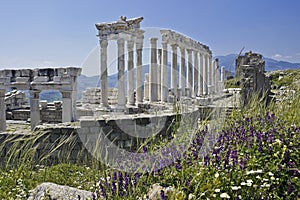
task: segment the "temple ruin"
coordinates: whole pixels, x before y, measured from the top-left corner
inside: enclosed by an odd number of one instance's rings
[[[145,31],[140,27],[143,17],[128,19],[121,17],[118,21],[107,23],[96,24],[100,46],[100,88],[89,88],[84,92],[82,101],[76,103],[77,85],[77,78],[81,73],[81,68],[70,67],[62,68],[0,70],[0,132],[6,132],[6,112],[5,93],[11,89],[22,90],[29,90],[30,112],[15,112],[22,120],[30,116],[31,130],[43,123],[56,122],[54,123],[79,121],[76,126],[65,126],[64,124],[43,126],[53,132],[53,138],[61,137],[65,134],[77,134],[83,144],[94,142],[103,134],[119,147],[130,148],[146,140],[139,134],[149,135],[153,133],[166,137],[171,132],[168,128],[179,115],[198,120],[198,116],[204,106],[212,104],[214,100],[222,98],[225,78],[225,67],[220,68],[218,59],[213,60],[212,52],[208,46],[172,30],[161,29],[159,38],[155,37],[148,38],[150,43],[150,53],[144,48],[145,38]],[[110,88],[108,84],[108,46],[111,41],[117,41],[117,88]],[[51,103],[40,101],[39,94],[44,90],[58,90],[62,95],[62,102],[55,102]],[[186,113],[175,113],[174,106],[177,102],[187,106]],[[144,63],[143,56],[145,52],[149,53],[149,63]],[[144,76],[144,67],[149,64],[149,70]],[[8,136],[2,134],[4,139]],[[74,159],[78,159],[74,154]],[[127,79],[127,88],[125,85]]]

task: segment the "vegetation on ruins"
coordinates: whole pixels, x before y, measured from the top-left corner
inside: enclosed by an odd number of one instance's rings
[[[160,170],[142,173],[128,173],[111,169],[95,161],[75,163],[68,162],[67,157],[60,160],[57,164],[50,166],[39,163],[32,159],[35,149],[34,143],[37,138],[31,137],[15,138],[15,145],[6,153],[8,161],[0,172],[0,199],[26,199],[28,192],[42,182],[53,182],[59,184],[66,185],[95,192],[95,198],[100,197],[108,199],[132,199],[145,198],[151,186],[158,184],[164,188],[157,194],[159,199],[284,199],[295,199],[300,198],[299,162],[300,158],[300,88],[295,83],[300,80],[298,71],[285,71],[286,75],[279,80],[280,72],[272,74],[272,84],[296,90],[291,94],[286,94],[284,101],[272,102],[267,108],[261,100],[254,97],[247,108],[240,110],[234,110],[227,119],[223,129],[218,132],[217,142],[212,150],[203,157],[198,151],[210,140],[208,130],[204,127],[197,132],[184,156],[177,160],[171,165]],[[150,152],[168,142],[167,140],[159,144],[143,146],[139,151]],[[56,152],[58,146],[51,146],[49,155],[41,155],[40,162]],[[72,147],[71,138],[65,138],[58,142],[61,146],[69,144],[68,148]],[[0,153],[1,149],[6,144],[0,144]],[[46,133],[36,133],[41,136]]]

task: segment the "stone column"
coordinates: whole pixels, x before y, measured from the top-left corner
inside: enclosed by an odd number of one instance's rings
[[[70,91],[61,91],[62,95],[62,122],[71,122],[72,120],[72,92]]]
[[[30,90],[30,110],[31,126],[31,130],[35,130],[34,129],[40,122],[40,114],[39,101],[39,97],[40,91],[36,90]]]
[[[6,130],[6,111],[5,96],[5,90],[2,90],[1,88],[0,93],[0,132],[5,132]]]
[[[177,76],[178,72],[177,63],[177,45],[175,44],[173,44],[171,45],[172,49],[172,65],[171,72],[172,70],[171,75],[171,90],[173,90],[174,94],[174,101],[178,101],[176,99],[178,98],[177,89],[178,91],[177,82],[178,78]]]
[[[162,81],[161,88],[161,101],[163,102],[167,102],[169,92],[168,81],[168,55],[167,44],[164,40],[162,43],[162,62],[161,77]]]
[[[133,51],[134,43],[133,41],[129,41],[127,42],[128,60],[128,71],[127,88],[127,100],[128,98],[127,104],[129,105],[133,105],[135,104],[134,91],[134,65],[133,56],[134,58]]]
[[[217,57],[214,62],[214,67],[213,65],[214,69],[214,92],[217,93],[219,92],[218,86],[219,78],[219,63]]]
[[[222,66],[221,69],[221,80],[223,83],[226,79],[225,74],[225,66]]]
[[[203,57],[204,59],[204,63],[203,78],[203,94],[207,95],[208,93],[208,63],[209,63],[208,59],[208,55],[204,55]]]
[[[125,76],[124,74],[125,68],[125,64],[124,45],[124,39],[121,38],[117,40],[118,48],[118,100],[117,111],[124,111],[126,107],[125,106],[126,102],[125,91],[125,79],[124,81]]]
[[[213,56],[209,55],[208,60],[208,92],[209,94],[213,94],[213,83],[214,85],[213,76],[214,78],[213,70],[214,72],[213,67],[212,57]]]
[[[199,73],[199,84],[198,93],[199,95],[203,95],[203,82],[204,66],[204,57],[202,53],[201,52],[199,56],[200,60]]]
[[[109,107],[108,102],[108,84],[107,65],[107,51],[108,41],[105,39],[101,39],[100,42],[100,61],[101,65],[100,70],[101,75],[100,76],[101,97],[101,101],[100,106],[101,107],[104,109],[108,108]]]
[[[192,50],[188,49],[187,51],[188,55],[188,82],[187,87],[189,92],[187,96],[191,97],[192,96],[192,92],[193,78],[193,71]]]
[[[150,85],[149,92],[150,92],[149,97],[150,102],[157,102],[158,100],[158,92],[157,75],[157,42],[158,38],[150,38],[150,76],[150,80],[149,87]]]
[[[194,51],[194,75],[193,90],[193,94],[192,92],[193,97],[195,97],[199,95],[198,92],[199,82],[198,84],[199,71],[198,56],[198,52],[196,51]]]
[[[181,47],[180,48],[181,55],[180,72],[180,82],[181,96],[185,96],[186,95],[185,91],[186,85],[186,68],[185,59],[186,61],[185,56],[185,48]]]
[[[162,75],[161,77],[162,65],[162,49],[158,49],[157,54],[158,52],[158,60],[157,69],[158,67],[157,72],[157,83],[158,97],[158,101],[161,101],[161,90],[162,92],[161,86],[162,82],[161,79]]]
[[[137,32],[136,41],[136,100],[137,104],[142,103],[143,101],[143,96],[142,91],[143,81],[142,64],[143,66],[142,60],[142,56],[143,44],[144,34],[143,36],[144,31],[140,30]]]
[[[144,89],[144,99],[145,101],[149,101],[149,73],[147,73],[145,74]]]

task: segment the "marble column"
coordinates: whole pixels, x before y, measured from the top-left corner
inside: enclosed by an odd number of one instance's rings
[[[161,88],[161,101],[163,102],[167,102],[169,92],[168,79],[168,57],[167,42],[163,41],[162,44],[162,62],[161,77],[162,81]]]
[[[124,81],[125,76],[124,71],[125,73],[125,62],[124,47],[124,43],[125,43],[124,39],[120,38],[117,40],[118,50],[118,96],[117,101],[118,99],[117,111],[121,111],[121,112],[125,110],[126,99],[125,94],[125,79]]]
[[[219,78],[219,64],[218,59],[215,59],[214,64],[213,68],[214,66],[214,92],[217,93],[219,92],[218,86]]]
[[[108,41],[105,39],[101,39],[100,42],[100,65],[101,63],[100,70],[100,80],[101,96],[101,100],[100,107],[104,108],[104,109],[109,107],[108,102],[108,84],[107,65],[107,51]]]
[[[208,94],[211,94],[212,92],[212,60],[210,55],[207,57],[208,61],[208,73],[207,71],[208,77],[207,79],[208,83],[207,81],[208,87]]]
[[[144,89],[144,101],[149,101],[149,73],[147,73],[145,74]]]
[[[141,65],[143,64],[142,61],[143,43],[144,35],[143,36],[144,31],[140,30],[137,32],[136,41],[136,100],[137,104],[139,104],[143,102],[143,96],[142,92],[143,82],[143,74],[142,70],[143,66]]]
[[[158,101],[161,101],[161,86],[162,82],[161,80],[162,64],[162,49],[158,49],[157,54],[158,52],[158,61],[157,68],[158,66],[157,73],[157,83],[158,97]]]
[[[157,75],[157,42],[158,38],[150,38],[150,76],[150,80],[149,87],[150,85],[149,92],[150,92],[149,97],[150,102],[157,102],[158,100],[158,92]]]
[[[0,93],[0,132],[5,132],[6,130],[6,111],[5,96],[5,90],[2,90],[1,88]]]
[[[31,126],[31,130],[35,130],[34,129],[40,122],[40,114],[39,101],[39,97],[40,91],[36,90],[30,90],[30,110]]]
[[[134,91],[134,57],[133,53],[134,43],[133,41],[127,41],[127,48],[128,54],[127,63],[128,68],[127,89],[127,100],[128,98],[127,104],[129,105],[133,105],[135,104]]]
[[[172,49],[172,67],[171,72],[172,70],[171,75],[171,90],[173,90],[174,96],[174,101],[177,101],[178,96],[177,92],[178,94],[178,88],[177,84],[178,76],[177,57],[177,45],[175,44],[173,44],[171,45]]]
[[[61,92],[62,94],[62,122],[71,122],[72,120],[72,92],[70,91],[63,91]]]
[[[203,57],[204,59],[204,63],[203,78],[203,94],[206,95],[208,94],[208,65],[209,61],[208,59],[208,55],[204,55]]]
[[[225,66],[222,66],[221,69],[221,81],[224,82],[226,80],[225,75]]]
[[[203,95],[203,82],[204,66],[204,58],[202,53],[200,53],[199,57],[200,61],[199,72],[199,84],[198,93],[199,95]]]
[[[193,78],[193,67],[192,54],[192,50],[188,49],[187,48],[188,58],[188,81],[187,85],[188,91],[189,91],[187,96],[190,97],[192,96],[192,92]]]
[[[194,75],[193,90],[193,94],[192,92],[193,97],[195,97],[199,95],[198,93],[199,81],[198,83],[199,75],[199,71],[198,56],[198,52],[196,51],[194,51]]]
[[[185,91],[186,85],[186,70],[187,72],[186,68],[186,65],[185,60],[186,62],[185,56],[186,52],[185,54],[185,48],[181,47],[180,48],[181,57],[180,68],[180,82],[181,96],[185,96],[186,95]]]

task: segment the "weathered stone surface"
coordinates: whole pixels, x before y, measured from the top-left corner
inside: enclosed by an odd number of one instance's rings
[[[256,53],[252,53],[251,51],[244,54],[246,55],[243,56],[239,56],[236,60],[236,72],[235,76],[241,78],[241,102],[242,106],[246,106],[253,95],[254,94],[258,95],[258,98],[266,98],[268,103],[270,99],[269,97],[270,93],[270,81],[268,77],[266,77],[265,72],[265,62],[262,58],[262,55]]]
[[[39,200],[43,199],[68,200],[76,200],[80,199],[82,200],[93,199],[93,193],[88,191],[82,190],[75,188],[67,186],[60,185],[48,182],[39,185],[34,189],[31,192],[30,196],[27,200]]]

